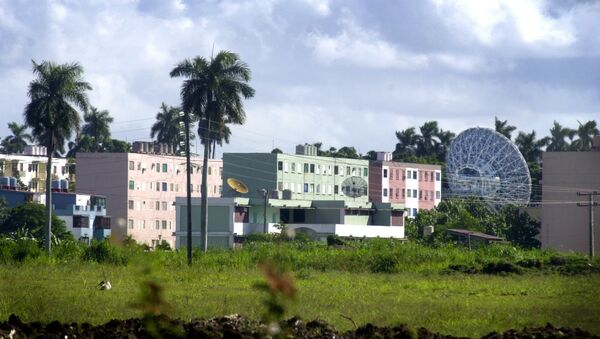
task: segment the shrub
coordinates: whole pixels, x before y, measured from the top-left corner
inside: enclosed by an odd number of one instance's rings
[[[338,236],[334,234],[332,235],[328,235],[327,238],[327,245],[330,246],[340,246],[345,245],[345,243],[343,239]]]
[[[93,241],[91,245],[85,249],[83,256],[83,260],[95,261],[99,263],[109,263],[114,264],[123,265],[127,264],[128,260],[127,256],[123,253],[122,249],[119,248],[113,244],[108,240],[103,240],[101,241]]]
[[[40,257],[43,253],[42,249],[37,241],[28,239],[20,239],[15,242],[15,246],[13,248],[11,257],[13,261],[18,262],[22,262],[28,259],[34,259]]]
[[[398,259],[393,253],[379,253],[374,256],[371,262],[370,266],[370,270],[374,273],[398,273]]]
[[[60,260],[75,260],[81,258],[82,254],[84,251],[82,245],[74,241],[69,240],[63,241],[56,245],[52,247],[52,256]]]
[[[523,271],[517,266],[509,262],[490,262],[483,267],[482,272],[488,274],[505,274],[514,273],[519,274]]]

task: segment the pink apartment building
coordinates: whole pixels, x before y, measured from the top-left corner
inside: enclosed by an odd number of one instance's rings
[[[422,209],[427,210],[431,209],[438,205],[441,200],[441,166],[398,162],[391,161],[392,158],[391,153],[383,152],[378,152],[377,161],[370,161],[369,180],[369,197],[372,202],[395,203],[404,203],[407,210],[406,217],[414,217]]]
[[[177,197],[186,196],[186,173],[185,158],[171,154],[137,153],[78,153],[76,159],[76,183],[77,191],[106,196],[107,207],[112,219],[112,233],[122,240],[129,236],[139,242],[153,246],[165,240],[174,248],[176,223],[175,201]],[[209,160],[208,177],[208,191],[210,197],[221,197],[221,186],[222,160]],[[200,197],[202,170],[202,158],[192,156],[192,197]]]

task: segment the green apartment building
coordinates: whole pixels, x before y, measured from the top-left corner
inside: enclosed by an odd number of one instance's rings
[[[247,153],[223,153],[223,197],[235,197],[240,195],[227,187],[226,179],[231,178],[238,179],[248,186],[249,190],[247,198],[262,197],[261,189],[266,189],[269,193],[269,198],[288,200],[340,200],[352,203],[368,203],[369,160],[336,158],[317,156],[315,147],[311,145],[298,145],[295,154]],[[350,177],[358,184],[364,184],[365,192],[358,192],[360,196],[354,197],[349,195],[343,182]]]

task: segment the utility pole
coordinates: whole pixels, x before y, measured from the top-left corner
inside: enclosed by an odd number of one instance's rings
[[[191,208],[191,170],[190,147],[190,121],[188,113],[182,112],[184,116],[185,140],[186,167],[187,206],[186,210],[187,216],[187,253],[188,265],[192,267],[192,231]]]
[[[594,207],[599,205],[599,203],[594,201],[594,197],[600,194],[597,190],[593,192],[578,192],[577,195],[580,196],[588,196],[589,200],[587,203],[577,203],[577,206],[582,207],[589,207],[589,254],[590,258],[594,258]]]
[[[268,234],[267,215],[268,194],[268,190],[264,188],[259,191],[263,194],[264,200],[263,220],[263,229],[265,234]]]

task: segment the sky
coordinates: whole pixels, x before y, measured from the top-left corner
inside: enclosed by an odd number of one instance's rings
[[[600,120],[600,2],[563,0],[466,1],[440,0],[423,1],[355,0],[244,0],[236,1],[134,0],[56,1],[0,0],[0,138],[8,134],[7,122],[23,122],[23,110],[28,101],[27,88],[33,78],[31,61],[78,62],[83,66],[85,79],[94,89],[88,94],[91,104],[101,110],[107,109],[115,120],[112,126],[112,137],[129,141],[150,140],[149,131],[161,104],[180,105],[181,78],[170,78],[169,73],[179,61],[197,56],[210,57],[213,51],[227,50],[237,53],[252,71],[251,85],[256,91],[255,96],[245,102],[247,121],[243,126],[233,126],[231,143],[217,152],[268,152],[274,147],[293,153],[297,143],[322,142],[325,147],[355,146],[362,154],[370,150],[393,151],[396,142],[395,131],[422,125],[425,121],[437,120],[441,128],[457,133],[473,126],[493,127],[495,115],[521,130],[546,135],[554,120],[569,127],[578,127],[578,121]]]

